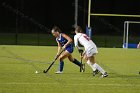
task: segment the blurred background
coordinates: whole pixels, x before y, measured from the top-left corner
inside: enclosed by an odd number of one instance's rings
[[[3,45],[46,45],[48,46],[57,45],[54,36],[53,38],[50,32],[51,28],[55,25],[59,26],[63,32],[73,37],[74,35],[73,30],[74,32],[75,16],[75,0],[22,0],[1,0],[0,3],[0,44]],[[136,21],[140,22],[140,17],[121,17],[101,16],[91,16],[92,40],[96,43],[98,47],[122,47],[123,41],[124,22],[127,21]],[[92,1],[91,8],[91,13],[119,14],[136,15],[140,15],[140,1],[138,0],[128,0],[126,1],[122,0],[90,0]],[[79,0],[78,3],[78,10],[77,25],[79,25],[82,27],[85,32],[88,21],[88,0]],[[138,24],[131,24],[129,27],[129,42],[134,43],[138,43],[140,40],[140,23]]]

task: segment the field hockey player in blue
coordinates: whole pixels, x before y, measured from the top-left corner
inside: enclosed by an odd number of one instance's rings
[[[51,31],[53,36],[56,37],[56,41],[58,45],[58,50],[56,56],[57,57],[61,50],[61,49],[64,50],[62,49],[66,50],[59,56],[60,66],[59,70],[56,72],[54,73],[59,74],[63,73],[64,61],[62,61],[66,58],[70,59],[68,60],[75,64],[79,66],[80,67],[82,67],[82,71],[84,72],[84,65],[79,62],[79,61],[72,57],[73,49],[73,43],[72,45],[73,40],[67,35],[63,33],[61,33],[61,31],[59,27],[55,26],[54,26]]]

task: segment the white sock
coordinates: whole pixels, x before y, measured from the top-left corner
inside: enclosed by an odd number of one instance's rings
[[[94,72],[96,69],[95,67],[94,69],[94,65],[93,67],[91,63],[88,59],[87,63],[92,69]]]
[[[97,69],[103,74],[106,72],[96,63],[92,65],[93,67]]]

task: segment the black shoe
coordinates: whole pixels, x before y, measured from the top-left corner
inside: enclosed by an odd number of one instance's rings
[[[97,70],[93,71],[93,76],[96,76],[97,73],[98,75],[99,71],[100,70],[95,69]]]
[[[101,77],[103,78],[108,76],[108,73],[106,71],[104,74],[103,73]]]

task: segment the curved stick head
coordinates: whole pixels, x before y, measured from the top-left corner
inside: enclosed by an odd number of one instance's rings
[[[46,73],[45,69],[44,71],[43,69],[43,73]]]

